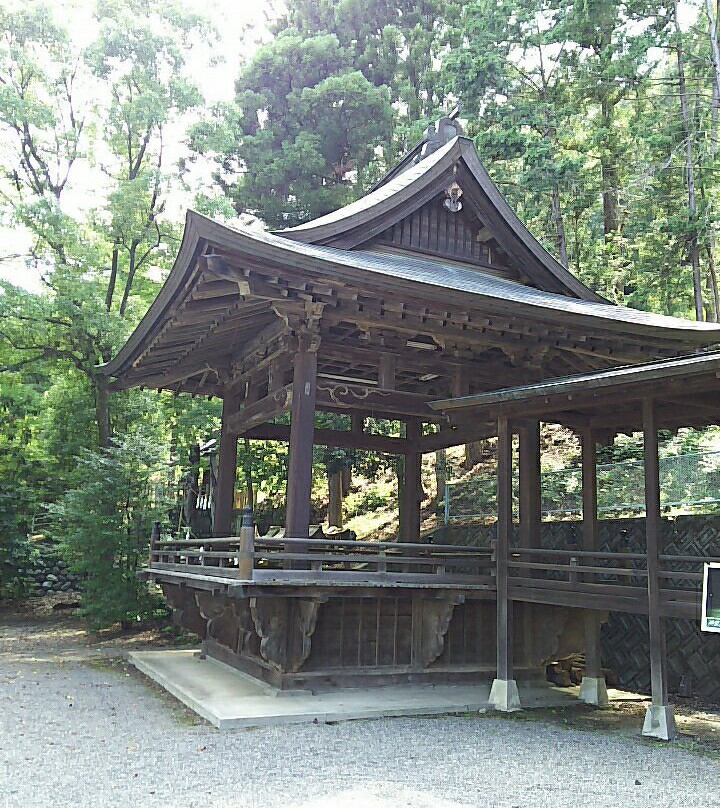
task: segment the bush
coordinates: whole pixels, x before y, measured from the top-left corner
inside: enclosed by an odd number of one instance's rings
[[[15,601],[21,600],[27,596],[29,582],[25,574],[28,567],[31,563],[32,548],[25,531],[25,526],[18,512],[17,501],[9,496],[0,495],[0,602]]]
[[[124,627],[135,621],[152,616],[161,601],[136,574],[146,561],[153,522],[164,518],[171,505],[161,493],[167,470],[160,451],[147,434],[139,432],[119,439],[110,448],[84,453],[79,461],[78,470],[80,484],[67,492],[57,504],[49,506],[56,519],[56,534],[62,541],[65,555],[74,573],[82,580],[83,604],[82,612],[96,629],[120,621]]]

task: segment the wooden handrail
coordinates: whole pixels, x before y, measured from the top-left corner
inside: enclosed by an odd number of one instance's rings
[[[320,539],[316,538],[272,538],[256,537],[255,542],[256,546],[260,545],[281,547],[285,545],[326,546],[382,550],[380,549],[414,550],[426,552],[439,551],[446,551],[463,555],[467,554],[490,555],[490,548],[462,545],[392,542],[382,542],[347,540],[337,540],[328,537]],[[154,547],[184,547],[196,545],[230,545],[239,543],[239,537],[230,537],[216,538],[205,538],[166,540],[155,542]]]
[[[513,547],[509,549],[509,555],[544,555],[562,557],[576,557],[578,558],[589,557],[608,560],[646,560],[646,554],[642,553],[609,552],[601,551],[567,550]]]

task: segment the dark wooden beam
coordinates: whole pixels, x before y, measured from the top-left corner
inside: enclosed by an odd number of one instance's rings
[[[520,424],[519,431],[519,537],[521,547],[533,548],[540,547],[541,515],[540,441],[540,423],[534,420]]]
[[[376,415],[380,412],[396,414],[394,416],[415,417],[433,421],[446,421],[445,416],[431,409],[429,405],[431,398],[421,394],[391,390],[349,382],[321,379],[317,385],[317,409],[342,410],[358,409],[370,415]]]
[[[379,354],[378,369],[378,376],[377,378],[379,387],[388,390],[394,390],[396,385],[396,356],[391,353],[383,352]]]
[[[664,619],[661,614],[660,559],[662,552],[662,524],[660,504],[660,492],[658,442],[655,402],[649,397],[642,400],[642,413],[644,444],[645,496],[646,514],[646,542],[647,564],[648,610],[650,650],[652,708],[668,709],[667,663]]]
[[[403,455],[416,451],[416,444],[412,444],[406,439],[360,432],[315,428],[313,440],[314,445],[382,452],[394,455]],[[242,436],[249,439],[286,441],[290,439],[290,425],[266,423],[243,432]]]
[[[256,401],[243,405],[239,410],[228,417],[228,428],[237,435],[243,434],[254,427],[265,423],[280,414],[290,411],[293,399],[293,384],[288,384]]]
[[[196,365],[184,366],[179,368],[173,372],[166,372],[141,377],[142,386],[150,388],[168,388],[179,382],[183,382],[196,376],[200,376],[208,370],[218,379],[224,376],[228,370],[227,362],[223,361],[212,365],[208,362],[202,362]],[[112,391],[117,391],[137,386],[138,380],[130,375],[111,382],[107,388]]]
[[[596,435],[592,429],[586,429],[580,433],[582,460],[582,547],[584,551],[597,551],[599,547],[597,532],[597,448]],[[600,636],[601,618],[598,612],[586,609],[584,617],[585,649],[585,677],[589,680],[581,692],[582,699],[598,706],[607,706],[607,694],[601,666],[601,640]],[[594,575],[588,572],[584,577],[584,582],[592,582]]]
[[[539,396],[526,400],[509,401],[459,409],[454,409],[450,402],[444,411],[458,426],[464,422],[476,422],[478,418],[491,420],[502,414],[519,419],[537,417],[543,420],[567,424],[579,429],[591,426],[595,428],[610,428],[618,425],[625,426],[629,420],[635,421],[638,430],[642,428],[642,418],[638,411],[639,403],[643,397],[653,394],[665,398],[681,391],[685,393],[710,393],[718,390],[717,382],[704,379],[694,382],[680,378],[663,382],[662,391],[658,391],[658,380],[653,380],[643,384],[629,385],[625,388],[610,392],[605,388],[576,390],[571,393],[562,393]],[[689,410],[681,405],[665,406],[659,404],[655,418],[680,417]]]
[[[497,428],[497,500],[498,510],[496,547],[495,545],[496,565],[497,630],[497,679],[506,682],[514,679],[513,668],[513,605],[508,596],[508,555],[512,534],[512,434],[509,421],[504,417],[499,417]]]
[[[310,502],[312,483],[313,441],[315,409],[317,386],[317,353],[306,344],[306,340],[302,339],[294,360],[291,412],[291,423],[287,491],[286,536],[290,538],[307,538],[309,534],[310,512]]]
[[[416,451],[405,454],[403,484],[400,489],[403,502],[400,512],[402,517],[399,527],[399,540],[405,542],[415,542],[419,540],[421,516],[420,511],[422,493],[421,478],[421,463],[422,455]],[[421,424],[416,418],[406,421],[405,430],[406,442],[415,447],[421,434]]]
[[[271,323],[263,329],[233,354],[230,360],[233,370],[233,381],[238,382],[245,378],[249,372],[257,371],[260,365],[266,366],[282,351],[288,348],[280,344],[283,338],[288,335],[288,329],[282,321],[278,320]]]
[[[219,452],[218,470],[213,519],[213,535],[217,537],[231,536],[235,486],[237,469],[237,436],[229,426],[229,421],[236,411],[239,404],[238,397],[228,392],[223,400],[223,404]]]
[[[363,327],[383,329],[409,334],[420,334],[436,338],[443,343],[475,346],[488,345],[507,349],[516,353],[531,351],[539,346],[604,360],[610,363],[635,362],[646,361],[658,354],[639,345],[634,346],[617,338],[609,344],[601,338],[588,337],[586,333],[553,332],[545,326],[534,330],[523,326],[521,319],[515,324],[498,322],[485,315],[451,318],[448,311],[435,313],[426,307],[413,311],[404,303],[401,311],[393,312],[385,303],[381,309],[377,301],[369,299],[366,304],[345,305],[327,309],[326,319],[330,323],[349,322]]]
[[[436,433],[419,437],[417,445],[420,453],[428,453],[496,436],[496,423],[481,422],[456,428],[443,429]]]

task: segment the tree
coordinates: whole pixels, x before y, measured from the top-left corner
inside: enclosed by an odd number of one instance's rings
[[[151,616],[161,603],[137,576],[140,567],[146,562],[153,522],[166,520],[170,502],[157,497],[165,472],[166,461],[157,447],[150,432],[139,431],[125,436],[110,447],[84,453],[78,464],[77,486],[68,491],[51,509],[57,520],[57,534],[63,541],[66,554],[73,570],[82,580],[83,612],[97,628],[120,622],[126,626],[136,620]]]
[[[213,154],[220,167],[217,180],[231,197],[237,213],[250,212],[275,229],[290,226],[328,212],[350,201],[361,185],[362,172],[374,155],[374,149],[388,140],[392,114],[387,90],[373,86],[361,73],[352,70],[335,34],[322,34],[305,39],[288,30],[260,49],[238,78],[235,107],[218,109],[216,120],[195,126],[192,133],[192,145],[199,154]]]
[[[0,336],[12,351],[4,370],[9,372],[39,361],[54,360],[82,375],[93,394],[99,446],[109,446],[112,431],[110,405],[105,377],[97,370],[128,333],[124,320],[132,294],[138,287],[139,272],[165,260],[175,227],[161,221],[166,177],[161,173],[163,127],[200,100],[197,91],[182,76],[184,46],[201,24],[197,17],[185,15],[164,0],[126,0],[119,4],[98,3],[99,38],[82,54],[47,5],[36,4],[1,13],[3,37],[0,47],[0,131],[11,147],[6,164],[2,211],[6,219],[27,230],[33,242],[27,261],[40,272],[47,292],[38,296],[6,283],[0,301],[3,329]],[[107,146],[114,158],[103,168],[111,188],[95,215],[70,215],[66,200],[72,176],[97,144],[89,132],[107,131]],[[92,88],[101,91],[92,104],[84,97],[81,109],[99,111],[79,113],[78,86],[82,96]],[[110,316],[119,277],[123,277],[123,290],[116,316]]]
[[[163,194],[167,179],[163,174],[164,132],[167,124],[203,102],[198,89],[183,73],[187,45],[195,33],[207,33],[210,29],[198,16],[182,13],[165,2],[146,3],[141,0],[127,0],[120,4],[100,1],[95,14],[101,26],[99,35],[86,54],[87,63],[94,74],[110,92],[105,138],[114,159],[105,170],[114,180],[105,211],[110,224],[108,236],[111,240],[111,265],[105,300],[106,311],[112,310],[118,277],[125,278],[118,310],[121,317],[125,316],[129,298],[137,274],[176,236],[172,223],[161,219],[165,203]]]

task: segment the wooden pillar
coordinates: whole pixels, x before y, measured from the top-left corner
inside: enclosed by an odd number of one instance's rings
[[[538,420],[523,422],[519,427],[519,546],[523,548],[539,548],[541,544],[541,518],[540,447],[540,425]],[[522,637],[522,642],[527,654],[537,643],[537,621],[535,609],[524,606],[513,628],[516,636]],[[526,568],[517,570],[516,575],[524,577],[540,576],[545,577],[544,571]]]
[[[644,455],[648,607],[651,677],[652,703],[647,709],[643,730],[643,735],[669,740],[677,736],[673,708],[668,705],[666,652],[664,619],[661,615],[660,570],[660,555],[662,551],[662,523],[660,505],[659,459],[655,403],[650,397],[642,401],[642,412],[644,443]]]
[[[531,421],[523,424],[519,430],[519,546],[526,548],[539,548],[541,537],[541,489],[540,466],[540,425],[538,421]]]
[[[317,372],[317,352],[306,338],[300,337],[299,348],[294,358],[287,493],[286,534],[287,538],[307,538],[309,534],[311,488],[312,482],[313,443]]]
[[[390,390],[395,390],[396,364],[396,356],[393,354],[381,353],[379,358],[378,371],[378,386],[383,389]]]
[[[580,433],[582,457],[582,549],[586,551],[598,551],[597,528],[597,441],[594,432],[589,428]],[[608,705],[606,685],[601,666],[600,641],[600,614],[593,610],[585,610],[584,618],[585,628],[585,672],[581,685],[580,698],[587,703],[603,707]],[[584,581],[592,581],[593,575],[588,573],[584,576]]]
[[[226,391],[223,401],[218,468],[213,524],[213,535],[217,537],[226,537],[231,535],[235,485],[237,469],[237,435],[228,429],[228,418],[238,410],[240,400],[237,394]]]
[[[420,511],[422,491],[421,482],[421,469],[422,455],[416,451],[405,455],[404,462],[403,484],[400,493],[402,503],[400,508],[401,520],[399,527],[399,540],[405,542],[418,542],[420,533],[421,515]],[[410,419],[406,422],[405,431],[405,438],[410,441],[416,441],[421,435],[421,423],[416,419]]]
[[[512,533],[512,433],[508,419],[502,415],[498,420],[497,465],[497,504],[498,510],[496,547],[495,545],[496,568],[497,642],[497,674],[492,686],[489,700],[491,705],[499,710],[507,712],[520,709],[519,695],[513,672],[513,605],[508,596],[508,556]]]

